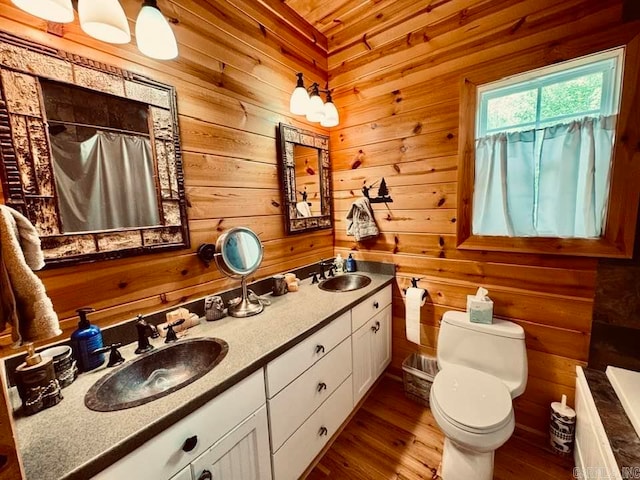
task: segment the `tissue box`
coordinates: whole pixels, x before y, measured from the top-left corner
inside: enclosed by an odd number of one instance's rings
[[[470,321],[474,323],[487,324],[492,324],[493,316],[493,301],[488,297],[484,297],[484,299],[479,300],[475,295],[467,295],[467,311],[469,314]]]

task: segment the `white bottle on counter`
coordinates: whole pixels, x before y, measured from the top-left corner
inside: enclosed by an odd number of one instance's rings
[[[334,263],[336,274],[343,274],[344,272],[344,260],[340,254],[338,254],[335,259]]]

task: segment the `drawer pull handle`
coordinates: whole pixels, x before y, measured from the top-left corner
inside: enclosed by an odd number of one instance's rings
[[[328,429],[326,427],[322,426],[319,431],[319,436],[326,436],[328,433]]]
[[[375,333],[376,333],[380,330],[381,326],[379,321],[377,321],[375,325],[376,326],[371,326],[371,330]]]
[[[316,354],[324,353],[325,351],[325,347],[322,345],[317,345],[316,348]]]
[[[184,443],[182,447],[182,450],[186,452],[191,452],[196,446],[198,442],[197,434],[193,436],[188,438],[187,438]]]
[[[200,476],[199,475],[198,480],[213,480],[213,477],[211,472],[207,470],[204,470]]]
[[[318,384],[317,390],[318,392],[322,392],[322,391],[327,389],[327,387],[326,383],[322,382]]]
[[[379,308],[379,304],[378,301],[374,301],[373,306],[375,306],[373,307],[377,309]]]

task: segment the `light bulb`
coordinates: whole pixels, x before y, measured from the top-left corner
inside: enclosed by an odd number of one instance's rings
[[[162,60],[168,60],[178,57],[178,50],[176,38],[168,22],[157,6],[156,0],[145,0],[136,21],[135,30],[136,41],[139,50],[145,55],[152,58]]]
[[[12,3],[24,11],[39,18],[57,23],[71,23],[74,19],[74,13],[71,0],[12,0]]]
[[[324,117],[320,122],[321,126],[326,127],[333,127],[339,125],[339,115],[337,109],[328,94],[327,101],[324,105]]]
[[[117,44],[123,44],[128,43],[131,39],[129,24],[124,11],[118,0],[79,0],[78,7],[78,11],[81,27],[83,31],[92,37],[105,42]]]

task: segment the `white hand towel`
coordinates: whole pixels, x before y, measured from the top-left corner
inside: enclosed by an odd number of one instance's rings
[[[14,298],[13,306],[9,293],[2,294],[2,318],[0,318],[0,330],[4,329],[7,322],[12,323],[12,338],[15,347],[25,341],[33,341],[54,337],[62,334],[57,316],[41,280],[31,270],[44,267],[44,258],[41,250],[38,232],[28,219],[18,212],[4,205],[0,205],[0,244],[1,248],[0,261],[3,265],[0,269],[0,280],[4,288],[9,288]]]
[[[376,224],[373,212],[368,198],[364,197],[354,201],[347,215],[347,235],[351,236],[355,236],[356,241],[362,241],[376,238],[379,234],[379,230]]]

